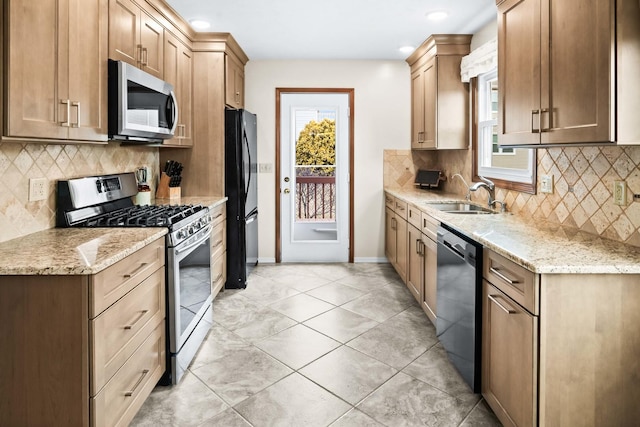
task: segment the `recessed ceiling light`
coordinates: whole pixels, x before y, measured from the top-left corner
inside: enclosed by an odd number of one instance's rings
[[[436,11],[428,13],[427,12],[426,18],[432,21],[437,21],[442,20],[448,17],[448,13],[444,11]]]
[[[199,19],[193,19],[189,21],[189,22],[194,29],[201,30],[209,28],[212,25],[207,21]]]
[[[411,46],[404,46],[399,48],[399,51],[404,54],[408,54],[412,53],[415,49],[415,47]]]

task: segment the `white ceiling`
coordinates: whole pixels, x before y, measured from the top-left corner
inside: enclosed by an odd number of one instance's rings
[[[185,20],[206,19],[212,24],[207,31],[231,33],[250,59],[404,59],[409,55],[398,51],[401,46],[409,45],[417,47],[431,34],[473,34],[497,16],[495,0],[261,0],[166,0]],[[448,11],[449,17],[439,22],[429,22],[425,16],[429,11]]]

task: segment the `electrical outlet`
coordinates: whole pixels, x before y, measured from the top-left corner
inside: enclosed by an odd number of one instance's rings
[[[614,198],[614,204],[619,205],[626,205],[626,181],[615,181],[614,184],[613,194]]]
[[[47,197],[47,193],[46,189],[47,185],[47,178],[30,178],[29,181],[29,201],[34,201],[45,200]]]
[[[554,185],[553,175],[542,175],[540,178],[540,192],[542,193],[546,193],[550,194],[553,193],[553,189]]]

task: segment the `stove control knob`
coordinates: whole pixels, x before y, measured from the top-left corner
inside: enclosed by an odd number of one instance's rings
[[[194,234],[194,230],[195,231],[193,226],[191,224],[188,228],[188,235],[190,235]]]
[[[178,231],[177,237],[181,239],[186,238],[188,235],[186,230],[185,229],[181,229],[183,230]]]

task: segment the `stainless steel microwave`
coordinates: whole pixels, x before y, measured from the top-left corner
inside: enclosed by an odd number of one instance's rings
[[[110,139],[142,143],[156,143],[173,137],[177,123],[178,111],[178,106],[172,85],[122,61],[109,60],[108,73],[108,126]]]

